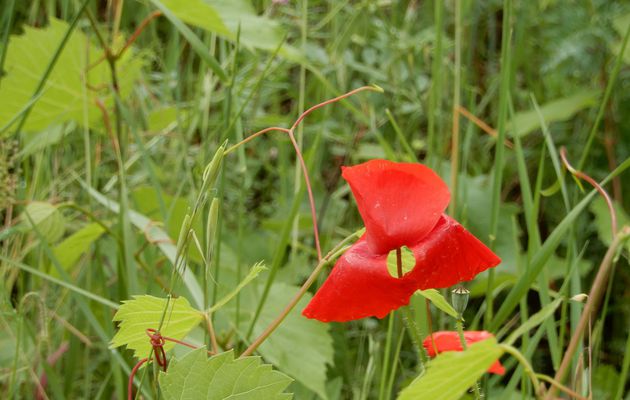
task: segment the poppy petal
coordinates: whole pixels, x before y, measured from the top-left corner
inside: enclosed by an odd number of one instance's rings
[[[372,316],[383,318],[391,311],[409,303],[409,299],[416,289],[414,282],[407,278],[409,274],[402,279],[392,278],[387,269],[387,255],[376,254],[370,249],[365,235],[353,245],[339,258],[327,279],[303,311],[304,316],[326,322],[343,322]]]
[[[451,351],[463,351],[458,332],[452,331],[439,331],[430,335],[423,341],[423,345],[430,357],[434,357],[439,353]],[[464,337],[468,345],[494,337],[494,335],[486,331],[464,331]],[[492,364],[488,370],[488,372],[500,375],[505,375],[505,369],[498,359]]]
[[[357,203],[358,208],[366,227],[367,242],[375,253],[384,253],[402,246],[414,244],[432,230],[449,203],[450,195],[448,188],[438,175],[426,166],[415,163],[397,163],[385,160],[372,160],[354,167],[342,167],[342,176],[348,181]]]
[[[497,265],[501,262],[500,258],[456,221],[444,214],[430,233],[418,243],[410,247],[416,259],[416,264],[414,268],[409,274],[411,279],[415,281],[419,290],[449,287],[461,282],[471,280],[479,273],[489,268]]]

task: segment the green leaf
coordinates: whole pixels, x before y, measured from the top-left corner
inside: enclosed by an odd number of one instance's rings
[[[62,237],[65,230],[65,219],[56,206],[51,203],[34,201],[28,204],[22,214],[21,218],[27,229],[32,229],[34,224],[42,235],[47,241],[52,243],[57,241]]]
[[[457,400],[472,386],[501,355],[502,351],[494,338],[470,345],[466,351],[458,352],[447,352],[439,354],[435,359],[429,362],[425,373],[417,378],[399,394],[398,400],[405,400],[428,399],[435,400]]]
[[[135,357],[140,358],[148,357],[151,347],[146,331],[148,328],[157,329],[166,306],[167,299],[147,295],[134,296],[133,300],[124,301],[114,316],[113,321],[120,322],[118,331],[110,343],[110,349],[125,345],[130,349],[134,350]],[[182,297],[171,299],[164,318],[164,322],[160,331],[163,336],[181,340],[203,319],[201,312],[191,307],[188,301]],[[167,351],[174,347],[174,342],[166,341],[163,349]]]
[[[504,344],[511,345],[523,334],[541,324],[546,320],[552,316],[555,311],[562,302],[563,299],[560,298],[548,304],[536,313],[534,315],[530,316],[528,320],[511,333],[509,337],[506,340]]]
[[[416,260],[412,251],[408,247],[404,246],[401,249],[401,262],[402,276],[403,276],[412,270],[416,264]],[[387,266],[389,274],[393,277],[398,278],[397,253],[396,249],[389,252],[387,259]]]
[[[94,102],[97,97],[102,98],[108,95],[111,76],[107,62],[102,62],[89,69],[86,67],[103,54],[102,50],[91,42],[83,33],[75,30],[69,39],[47,81],[41,96],[33,107],[31,113],[24,126],[24,131],[39,131],[54,123],[72,120],[80,124],[84,124],[84,107],[88,107],[88,121],[101,120],[101,114]],[[51,17],[49,26],[42,28],[24,27],[24,35],[13,36],[9,42],[5,64],[6,76],[3,76],[0,88],[0,126],[3,126],[20,113],[29,101],[57,46],[64,36],[68,28],[68,23]],[[121,72],[119,85],[122,98],[129,95],[132,84],[138,76],[143,63],[141,59],[133,56],[130,50],[118,61],[118,67]],[[91,87],[98,90],[87,89],[86,83]],[[112,102],[111,96],[107,101]],[[88,53],[91,58],[87,59]]]
[[[197,0],[162,0],[161,3],[169,9],[176,16],[184,22],[215,33],[229,40],[235,40],[240,25],[240,43],[247,47],[260,49],[273,52],[284,38],[284,31],[277,22],[266,17],[257,15],[255,10],[249,0],[215,0],[211,1]],[[300,56],[294,48],[284,45],[279,54],[291,58],[296,59]]]
[[[278,328],[259,348],[258,352],[267,360],[317,394],[322,398],[326,399],[326,364],[332,365],[334,352],[332,338],[329,332],[329,325],[315,320],[308,319],[301,315],[301,311],[308,303],[313,296],[306,294]],[[298,291],[300,287],[281,283],[274,283],[271,287],[268,299],[255,326],[253,333],[254,337],[259,335],[279,314]],[[249,319],[253,314],[257,303],[257,297],[254,292],[255,287],[250,286],[247,290],[242,292],[242,305],[247,311],[241,327],[242,332],[247,330]]]
[[[419,290],[414,293],[430,300],[433,304],[435,306],[442,311],[455,318],[459,317],[458,316],[457,312],[438,290],[434,289],[429,289],[425,290]]]
[[[543,105],[540,110],[546,123],[569,120],[575,114],[583,109],[590,107],[596,104],[601,91],[593,90],[579,92],[573,95],[551,101]],[[541,127],[539,118],[535,109],[530,111],[520,112],[516,114],[513,120],[509,122],[508,128],[512,135],[524,136],[532,132]]]
[[[230,399],[237,400],[284,400],[293,398],[291,394],[283,392],[292,380],[284,374],[273,370],[271,365],[261,364],[261,357],[247,357],[235,359],[232,350],[208,358],[206,348],[200,348],[187,354],[180,359],[172,359],[167,372],[160,372],[159,383],[163,395],[166,400],[196,399],[217,400]]]
[[[85,226],[65,239],[53,249],[56,258],[67,272],[79,259],[82,254],[88,251],[93,242],[95,241],[104,233],[105,229],[100,225],[96,223],[92,223]],[[52,276],[58,276],[57,270],[50,271]]]

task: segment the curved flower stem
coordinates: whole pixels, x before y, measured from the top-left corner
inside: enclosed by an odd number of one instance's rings
[[[456,326],[462,348],[464,351],[468,349],[467,343],[465,339],[464,333],[463,318],[462,314],[459,314],[456,322]],[[478,381],[473,384],[474,395],[476,400],[482,400],[482,395],[479,386]]]
[[[411,304],[402,307],[403,318],[403,322],[412,340],[412,341],[418,352],[421,368],[428,361],[422,345],[422,339],[420,336],[411,311]],[[400,280],[403,276],[402,253],[401,248],[396,248],[397,276]]]
[[[512,346],[507,344],[499,344],[499,347],[505,352],[509,354],[515,358],[523,367],[526,373],[530,378],[534,387],[534,392],[536,397],[540,398],[543,394],[544,387],[542,387],[538,379],[538,376],[533,369],[528,361],[522,353]]]
[[[315,281],[318,276],[326,265],[335,259],[342,249],[345,250],[345,245],[363,233],[363,229],[347,237],[339,243],[320,261],[311,274],[293,298],[284,309],[270,324],[250,345],[241,355],[240,357],[245,357],[251,355],[275,330],[284,320],[297,304]]]
[[[602,196],[606,202],[608,207],[611,218],[611,225],[613,239],[618,232],[618,228],[616,214],[613,204],[612,200],[606,191],[602,187],[600,184],[587,174],[572,167],[567,158],[566,153],[566,149],[564,146],[560,148],[560,155],[563,163],[569,172],[574,176],[579,179],[585,180],[595,188]]]
[[[227,155],[239,147],[260,136],[271,131],[278,131],[283,132],[288,134],[290,130],[285,128],[279,127],[268,127],[251,135],[247,137],[241,141],[233,145],[225,150],[224,155]]]

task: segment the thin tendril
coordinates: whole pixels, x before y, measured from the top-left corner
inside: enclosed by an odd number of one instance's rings
[[[611,220],[612,237],[614,238],[618,232],[618,228],[616,214],[613,204],[612,200],[608,194],[598,182],[584,172],[575,169],[569,162],[566,155],[566,149],[563,145],[560,150],[560,155],[563,163],[569,172],[574,176],[579,179],[585,180],[595,188],[602,196],[606,202],[610,214]]]

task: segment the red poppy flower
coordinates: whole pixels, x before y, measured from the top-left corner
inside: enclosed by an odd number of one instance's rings
[[[453,331],[440,331],[429,335],[422,343],[430,357],[435,357],[436,353],[441,353],[451,351],[464,351],[458,333]],[[464,331],[464,337],[467,344],[471,344],[488,339],[495,336],[486,331]],[[505,375],[505,369],[497,359],[488,370],[488,372],[500,375]]]
[[[333,321],[342,322],[372,316],[383,318],[391,311],[407,304],[412,294],[417,290],[448,287],[463,281],[471,280],[479,273],[500,263],[500,259],[490,250],[457,222],[443,213],[450,201],[450,193],[445,183],[430,169],[424,165],[412,163],[397,163],[385,160],[372,160],[354,167],[342,167],[342,175],[349,183],[366,228],[365,234],[340,257],[327,279],[304,310],[304,316],[326,322]],[[390,275],[387,268],[387,257],[389,252],[406,245],[413,253],[416,263],[411,271],[399,278]]]

